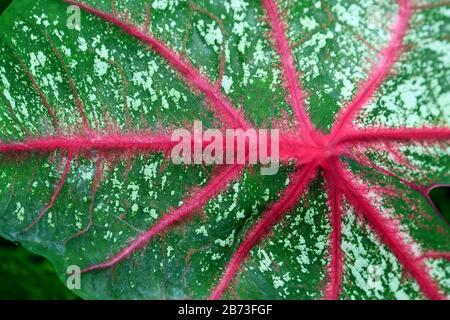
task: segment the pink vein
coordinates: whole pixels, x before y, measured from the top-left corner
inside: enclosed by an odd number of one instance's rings
[[[139,27],[130,24],[122,20],[114,15],[100,10],[78,1],[68,0],[62,0],[71,5],[77,5],[85,11],[97,16],[118,27],[124,32],[146,44],[167,61],[169,65],[178,71],[185,79],[188,83],[192,85],[203,93],[214,108],[218,116],[228,124],[232,128],[250,128],[249,123],[243,117],[240,112],[229,103],[227,99],[215,85],[214,85],[193,66],[181,56],[173,51],[160,41],[148,34],[143,32]]]
[[[101,156],[96,160],[95,169],[95,174],[92,183],[90,198],[89,215],[89,219],[88,223],[85,227],[69,237],[63,242],[66,243],[88,232],[92,226],[93,222],[93,218],[95,199],[96,194],[101,182],[103,166],[104,166],[104,161]]]
[[[328,284],[325,290],[324,300],[338,300],[340,297],[342,285],[343,267],[343,256],[341,247],[342,219],[342,213],[341,209],[342,201],[342,194],[336,185],[336,180],[335,182],[328,172],[325,172],[327,184],[328,197],[328,201],[330,209],[330,215],[331,231],[329,245],[330,261],[328,269]]]
[[[171,141],[170,136],[162,135],[120,135],[109,135],[69,136],[54,136],[38,138],[30,138],[20,142],[4,143],[0,142],[0,154],[5,153],[34,152],[51,152],[59,150],[66,150],[71,151],[75,154],[85,150],[119,151],[130,152],[139,150],[146,151],[167,151],[179,142]]]
[[[141,132],[130,134],[95,134],[92,130],[89,134],[68,136],[64,135],[47,136],[31,138],[18,142],[0,142],[0,154],[29,153],[33,152],[38,153],[49,153],[60,150],[72,151],[74,155],[95,150],[99,151],[131,154],[137,152],[168,152],[180,142],[180,139],[173,139],[170,135],[147,132]],[[280,140],[279,153],[280,161],[285,162],[295,159],[302,163],[309,161],[316,155],[323,152],[316,147],[287,135],[281,135]],[[240,150],[235,147],[238,140],[235,136],[234,141],[224,140],[222,145],[224,153],[229,150],[238,154]],[[203,151],[211,142],[206,139],[197,141],[202,144]],[[196,136],[190,138],[191,140],[191,150],[195,152]],[[246,152],[250,151],[249,141],[246,139],[244,147]],[[256,141],[257,145],[256,151],[258,150],[260,141]],[[269,141],[267,147],[269,151],[271,148]]]
[[[392,31],[391,39],[387,47],[379,53],[379,61],[373,68],[366,81],[361,86],[354,99],[343,109],[333,127],[331,135],[335,136],[346,126],[351,124],[352,121],[358,112],[372,99],[374,95],[391,71],[394,65],[400,56],[403,48],[403,39],[408,29],[409,21],[411,14],[411,8],[409,0],[397,0],[399,7],[397,21]]]
[[[78,93],[77,87],[74,80],[70,75],[69,69],[65,62],[62,53],[58,49],[53,43],[50,37],[47,33],[43,32],[56,56],[63,68],[65,74],[69,82],[69,86],[70,86],[75,103],[76,107],[82,118],[84,128],[88,131],[91,129],[88,118],[86,114],[82,100]]]
[[[73,158],[72,154],[70,152],[67,158],[66,163],[59,181],[58,182],[49,202],[41,210],[35,220],[24,230],[27,231],[33,227],[36,223],[38,223],[48,210],[52,208],[54,205],[59,196],[62,189],[65,184],[67,177],[68,174],[70,170]]]
[[[428,252],[427,252],[420,257],[422,259],[441,259],[450,261],[450,252],[442,252],[434,251],[430,251]]]
[[[271,0],[261,0],[265,9],[267,17],[272,29],[272,34],[276,49],[280,57],[287,88],[289,92],[289,101],[298,120],[301,128],[307,136],[312,129],[313,131],[313,126],[307,114],[305,104],[305,99],[301,88],[299,82],[297,71],[295,65],[293,56],[287,40],[284,28],[278,12],[276,4]]]
[[[419,193],[428,203],[432,209],[444,222],[448,224],[448,223],[443,215],[434,203],[430,195],[431,190],[438,187],[449,186],[445,184],[439,184],[423,185],[409,181],[401,177],[397,174],[389,170],[374,164],[366,157],[359,159],[352,157],[352,159],[361,165],[366,166],[375,170],[376,170],[385,175],[392,177],[397,180],[402,184],[407,187]]]
[[[353,131],[344,133],[343,136],[337,139],[335,143],[345,143],[349,142],[354,144],[361,143],[367,143],[381,141],[381,142],[392,141],[402,142],[415,141],[419,142],[422,141],[427,141],[431,142],[435,141],[450,140],[450,128],[440,127],[430,128],[424,127],[422,128],[390,128],[370,129],[366,129],[358,131]]]
[[[316,168],[315,164],[310,164],[304,167],[299,168],[297,172],[293,173],[290,178],[291,180],[290,184],[283,193],[280,199],[275,203],[271,207],[258,221],[244,239],[233,255],[226,268],[218,284],[212,293],[209,299],[220,299],[225,291],[229,286],[232,280],[236,275],[241,265],[246,258],[253,247],[266,236],[270,229],[285,215],[287,211],[291,210],[305,191],[309,182],[313,178],[316,173]]]
[[[356,210],[361,212],[367,220],[371,227],[379,237],[390,249],[404,267],[408,273],[412,275],[417,282],[421,290],[426,297],[433,300],[437,300],[446,299],[435,283],[430,277],[427,269],[423,262],[414,255],[411,245],[405,242],[398,227],[398,223],[393,219],[384,217],[380,211],[369,202],[367,195],[362,192],[363,188],[360,188],[352,182],[354,179],[349,171],[345,170],[341,165],[336,163],[335,170],[331,172],[340,183],[339,186],[350,203]]]
[[[60,134],[60,128],[54,111],[52,107],[46,97],[41,90],[32,73],[31,72],[22,60],[18,57],[17,58],[21,66],[24,70],[24,71],[31,82],[42,103],[45,107],[48,113],[51,118],[56,131]]]
[[[82,270],[82,272],[87,272],[95,270],[107,269],[119,263],[128,257],[137,250],[146,246],[151,239],[160,234],[167,231],[172,227],[183,220],[195,210],[201,208],[208,200],[212,198],[220,192],[234,179],[239,176],[243,167],[238,165],[226,166],[225,168],[212,178],[210,182],[191,197],[185,201],[183,205],[171,212],[165,215],[153,226],[147,231],[142,234],[135,240],[115,255],[106,261],[98,264],[93,265]]]

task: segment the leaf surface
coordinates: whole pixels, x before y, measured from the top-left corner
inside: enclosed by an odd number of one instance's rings
[[[98,299],[180,299],[184,298],[283,299],[400,299],[443,298],[450,293],[450,228],[429,201],[430,188],[449,183],[450,104],[449,61],[449,7],[445,2],[427,1],[418,6],[407,0],[359,1],[162,1],[87,1],[15,0],[0,18],[0,173],[0,234],[51,260],[65,283],[67,266],[76,265],[83,269],[80,297]],[[201,120],[205,128],[280,128],[282,164],[277,175],[261,176],[259,166],[174,165],[167,157],[172,145],[166,139],[173,129],[192,126],[193,120]],[[68,4],[81,6],[80,28],[67,28]]]

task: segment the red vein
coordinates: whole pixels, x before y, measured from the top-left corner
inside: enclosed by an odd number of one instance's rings
[[[179,142],[171,141],[170,136],[162,135],[120,135],[111,135],[67,136],[53,136],[38,138],[30,138],[21,142],[3,143],[0,142],[0,154],[26,152],[46,152],[48,153],[59,150],[64,150],[71,151],[75,154],[85,150],[116,151],[131,152],[135,152],[140,150],[145,151],[166,151]]]
[[[289,92],[289,102],[299,122],[301,130],[307,135],[313,130],[313,126],[306,112],[305,99],[299,83],[298,76],[293,56],[287,40],[283,24],[280,18],[276,4],[271,0],[261,0],[265,10],[267,18],[271,26],[273,38],[277,52],[280,55],[282,67],[287,88]]]
[[[343,255],[341,247],[342,230],[342,213],[341,209],[342,201],[342,194],[332,177],[330,176],[328,172],[325,172],[325,178],[327,183],[328,201],[330,209],[330,217],[331,231],[329,241],[329,248],[330,262],[328,268],[328,283],[325,291],[324,300],[337,300],[340,296],[342,287],[343,265]]]
[[[28,68],[24,62],[17,55],[16,58],[32,84],[33,87],[37,94],[38,94],[39,98],[46,109],[51,119],[56,130],[59,134],[61,130],[53,109],[45,95],[43,93],[35,79],[33,75]]]
[[[445,186],[449,186],[445,184],[439,184],[423,185],[409,181],[401,177],[397,174],[389,170],[375,164],[371,162],[365,155],[362,159],[351,158],[361,165],[371,168],[385,175],[392,177],[397,180],[402,184],[407,187],[419,193],[428,203],[436,215],[437,214],[441,219],[444,223],[450,224],[434,203],[431,197],[430,192],[435,188]],[[395,191],[391,196],[397,193]]]
[[[149,3],[146,3],[146,13],[144,22],[142,31],[146,33],[150,31],[151,19],[151,8]]]
[[[417,4],[412,8],[415,10],[427,10],[436,8],[446,6],[450,6],[450,1],[440,1],[440,2],[425,4]]]
[[[317,168],[315,164],[310,164],[306,166],[298,169],[298,171],[292,174],[290,178],[291,182],[285,190],[279,200],[270,207],[256,223],[242,241],[240,245],[233,255],[221,277],[219,282],[211,294],[210,299],[220,299],[225,291],[229,286],[242,264],[249,254],[252,248],[265,237],[271,228],[284,217],[287,212],[292,209],[306,189],[310,181],[316,173]]]
[[[90,130],[90,126],[88,118],[85,111],[83,103],[79,95],[74,79],[70,75],[69,69],[65,62],[62,54],[59,50],[54,44],[50,37],[44,30],[41,31],[47,40],[56,56],[61,65],[68,80],[76,106],[79,113],[82,119],[83,125],[86,130]]]
[[[351,158],[363,166],[366,166],[375,170],[383,174],[394,178],[400,182],[400,183],[413,190],[420,192],[423,196],[427,196],[429,193],[429,187],[423,186],[407,180],[401,177],[397,174],[389,170],[377,165],[373,163],[366,157],[362,158],[364,159],[359,159]]]
[[[434,251],[430,251],[428,252],[427,252],[420,257],[420,259],[441,259],[450,261],[450,252],[442,252]]]
[[[219,62],[218,71],[218,75],[216,80],[216,84],[219,88],[222,83],[225,70],[225,64],[226,58],[225,56],[227,44],[227,36],[225,27],[221,19],[205,8],[198,5],[191,0],[189,0],[189,5],[190,9],[194,12],[198,12],[200,14],[204,14],[216,22],[225,40],[221,43],[221,52]]]
[[[120,19],[112,14],[100,10],[78,1],[68,0],[62,0],[69,4],[78,6],[87,12],[97,16],[121,29],[125,33],[139,40],[147,45],[167,61],[169,65],[178,71],[184,78],[187,82],[202,92],[213,107],[219,117],[226,122],[232,128],[250,128],[249,123],[245,120],[240,112],[230,104],[227,99],[215,85],[214,85],[193,66],[180,55],[173,51],[162,42],[156,39],[150,35],[144,32],[139,28]]]
[[[356,144],[360,143],[381,142],[391,141],[404,142],[415,141],[434,142],[446,140],[450,140],[450,128],[440,127],[430,128],[425,127],[421,128],[390,128],[370,129],[366,129],[358,131],[354,131],[346,132],[336,140],[336,143],[351,143]]]
[[[78,237],[83,235],[89,231],[93,224],[93,216],[95,201],[95,197],[97,193],[98,188],[100,184],[102,176],[104,161],[100,156],[96,161],[95,168],[95,172],[94,177],[92,183],[90,198],[89,215],[89,219],[88,223],[86,227],[72,235],[64,241],[65,243]]]
[[[22,141],[16,142],[4,142],[0,141],[0,154],[29,153],[50,153],[56,151],[72,151],[74,155],[95,150],[106,152],[113,152],[127,154],[131,154],[139,152],[168,152],[181,141],[177,139],[172,139],[170,135],[149,133],[144,131],[139,133],[121,134],[98,134],[91,132],[86,135],[77,135],[67,136],[63,135],[28,138]],[[324,152],[318,147],[294,138],[288,135],[280,136],[279,157],[281,162],[288,162],[294,159],[301,163],[309,162],[319,157]],[[222,146],[225,157],[227,151],[240,153],[236,148],[237,136],[233,140],[229,141],[225,138]],[[244,146],[248,158],[251,148],[247,139]],[[212,142],[204,138],[202,142],[202,151]],[[191,151],[195,151],[196,137],[191,137]],[[266,146],[267,150],[271,150],[271,142],[269,141]],[[256,152],[260,147],[260,141],[257,141]]]
[[[27,127],[21,122],[18,115],[13,108],[12,104],[11,103],[8,98],[7,98],[3,92],[0,93],[6,104],[6,106],[7,110],[12,118],[13,121],[22,129],[26,136],[27,135],[31,135],[31,133]],[[1,139],[0,142],[1,144]]]
[[[234,165],[232,166],[227,166],[215,176],[211,180],[207,185],[203,187],[196,193],[185,201],[184,204],[173,211],[165,215],[153,226],[147,231],[142,234],[135,240],[115,255],[106,261],[98,264],[93,265],[82,270],[82,272],[105,269],[112,267],[128,257],[137,250],[146,246],[155,236],[165,232],[184,219],[195,210],[200,208],[205,205],[207,201],[219,193],[234,179],[241,173],[242,166]]]
[[[397,221],[391,218],[384,217],[382,213],[375,207],[371,204],[366,195],[353,182],[354,178],[350,172],[344,169],[341,165],[336,162],[334,170],[330,172],[334,175],[334,179],[338,179],[340,182],[339,186],[351,205],[365,217],[371,227],[379,237],[383,243],[385,243],[410,275],[416,280],[421,290],[426,297],[433,300],[442,299],[446,299],[429,275],[425,265],[414,255],[411,245],[406,243],[402,237],[398,225]]]
[[[66,163],[60,178],[53,193],[49,202],[41,209],[35,220],[24,230],[27,231],[30,229],[41,220],[44,215],[53,207],[60,194],[62,189],[66,182],[67,176],[70,170],[72,163],[73,157],[71,153],[69,153],[67,157]]]
[[[397,0],[399,8],[398,12],[397,21],[392,31],[390,41],[387,47],[382,50],[379,54],[379,61],[373,68],[367,79],[360,87],[358,92],[352,101],[340,113],[333,127],[331,135],[336,136],[346,126],[350,125],[356,115],[373,97],[378,89],[385,80],[391,71],[394,65],[402,53],[404,37],[408,29],[410,16],[411,16],[411,8],[409,0]]]
[[[118,71],[121,78],[122,86],[122,99],[124,107],[126,126],[126,127],[130,132],[132,128],[131,123],[131,118],[127,101],[127,90],[128,82],[126,76],[126,74],[121,64],[118,62],[114,60],[108,60],[108,63],[116,67]]]

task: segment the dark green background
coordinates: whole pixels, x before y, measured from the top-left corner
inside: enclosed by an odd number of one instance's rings
[[[20,246],[0,238],[0,299],[77,299],[77,296],[68,290],[60,281],[56,275],[53,267],[48,261],[41,257],[33,254],[24,249]],[[437,206],[445,216],[446,220],[450,223],[450,188],[438,188],[432,191],[431,195]],[[0,14],[3,12],[12,0],[0,0]]]

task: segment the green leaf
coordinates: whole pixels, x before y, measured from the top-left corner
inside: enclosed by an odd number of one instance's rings
[[[111,268],[83,273],[81,287],[73,292],[87,299],[205,299],[212,293],[256,225],[281,203],[280,215],[245,256],[239,258],[239,267],[223,297],[235,299],[320,299],[325,295],[333,270],[332,234],[342,227],[342,241],[337,248],[343,255],[341,299],[420,299],[429,296],[417,276],[428,275],[443,296],[450,294],[450,262],[442,258],[419,260],[430,252],[450,252],[450,227],[430,205],[421,187],[450,183],[449,130],[450,114],[449,49],[450,8],[436,1],[426,1],[412,13],[401,56],[383,82],[352,123],[352,130],[383,128],[440,128],[435,138],[377,139],[359,144],[345,144],[345,152],[317,147],[324,141],[319,133],[301,141],[300,147],[311,142],[313,151],[297,150],[304,158],[289,158],[275,175],[261,175],[259,166],[247,166],[238,174],[226,174],[226,185],[200,199],[195,196],[221,173],[209,165],[174,165],[163,152],[148,152],[128,145],[105,148],[87,147],[93,140],[115,142],[121,137],[137,138],[192,125],[194,120],[202,121],[204,128],[229,128],[211,97],[183,75],[158,50],[96,14],[81,9],[80,27],[70,28],[67,23],[73,13],[62,0],[16,0],[0,17],[0,227],[0,236],[20,243],[29,250],[50,259],[65,284],[68,266],[90,267],[112,257],[177,208],[190,205],[195,208],[187,218],[155,235],[148,243]],[[277,43],[281,33],[273,35],[274,22],[259,1],[242,0],[192,1],[170,0],[140,1],[110,1],[90,0],[83,3],[139,28],[142,38],[149,35],[192,64],[217,89],[219,104],[226,101],[255,128],[278,128],[289,137],[298,139],[292,132],[301,121],[293,110],[301,100],[290,99],[293,81],[301,80],[306,111],[315,127],[331,137],[336,120],[381,60],[379,54],[397,31],[394,27],[401,1],[279,1],[274,11],[282,21],[297,72],[290,86]],[[408,253],[404,260],[372,222],[371,208],[391,222],[397,220],[400,226],[389,231],[396,242],[415,242],[400,249]],[[61,137],[79,139],[78,149],[41,147]],[[34,139],[41,146],[30,151],[26,146]],[[305,186],[305,193],[291,187],[294,182]],[[188,198],[206,202],[198,208]],[[43,218],[27,229],[41,212]],[[333,212],[342,219],[342,224],[333,219]],[[413,271],[404,266],[405,259],[413,266]],[[302,163],[310,155],[313,161]]]

